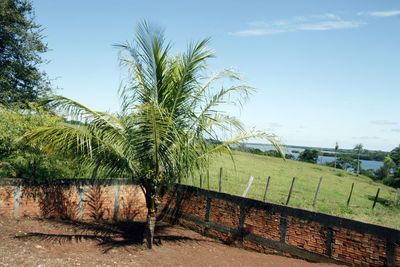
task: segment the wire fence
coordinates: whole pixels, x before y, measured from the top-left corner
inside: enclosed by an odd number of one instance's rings
[[[243,183],[243,178],[237,184],[234,179],[238,177],[236,170],[225,169],[221,167],[218,172],[218,179],[215,179],[215,169],[213,172],[214,177],[210,177],[210,172],[200,173],[197,179],[192,179],[191,184],[199,187],[242,196],[246,198],[250,190],[250,189],[254,187],[253,182],[256,180],[260,181],[260,176],[256,178],[250,174],[247,183]],[[290,186],[284,194],[281,184],[279,190],[280,199],[270,198],[272,188],[270,188],[273,177],[268,176],[263,187],[263,195],[261,198],[260,189],[261,182],[256,185],[257,190],[253,190],[252,197],[261,200],[266,201],[277,202],[281,204],[289,205],[293,194],[299,195],[300,194],[304,200],[308,200],[307,206],[310,205],[314,207],[318,205],[318,201],[321,197],[320,192],[324,185],[324,178],[320,176],[318,183],[315,184],[315,187],[308,181],[306,187],[306,192],[301,192],[305,187],[304,183],[300,188],[297,188],[296,177],[292,177]],[[364,207],[368,202],[371,209],[375,209],[376,205],[378,202],[385,206],[399,207],[398,206],[400,190],[399,188],[393,192],[386,192],[384,198],[380,197],[381,191],[381,187],[376,187],[373,196],[366,194],[357,194],[358,204],[351,204],[354,199],[357,186],[357,182],[352,182],[350,187],[348,184],[341,186],[342,194],[336,194],[337,197],[343,196],[343,192],[348,188],[346,198],[341,200],[337,199],[325,200],[328,202],[332,202],[349,207],[359,207],[362,202]],[[357,190],[365,190],[365,184],[360,182],[360,188]],[[239,192],[241,186],[243,189],[243,184],[247,184],[242,193]],[[392,201],[388,200],[388,195],[392,195]],[[282,196],[285,196],[285,201],[282,201]],[[283,179],[279,179],[279,183],[283,181]],[[371,186],[369,186],[369,191],[371,191]],[[311,194],[312,188],[315,188]],[[313,198],[309,197],[312,194]]]

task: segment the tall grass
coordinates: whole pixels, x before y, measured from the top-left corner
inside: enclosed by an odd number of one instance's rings
[[[210,161],[209,176],[209,182],[205,172],[203,187],[218,191],[219,185],[219,176],[220,168],[223,167],[223,175],[222,192],[238,195],[242,195],[250,176],[254,176],[254,180],[246,197],[261,200],[263,199],[268,176],[272,176],[266,201],[285,205],[293,176],[296,180],[289,205],[301,208],[330,214],[343,217],[400,229],[400,206],[394,207],[393,201],[395,194],[395,189],[376,182],[365,176],[356,177],[354,173],[334,169],[330,167],[307,163],[290,160],[283,161],[282,159],[257,155],[241,152],[234,152],[235,166],[228,154],[215,155]],[[193,177],[185,180],[185,184],[199,186],[199,173]],[[320,177],[323,179],[316,205],[312,206],[313,201]],[[352,182],[355,183],[350,205],[346,206]],[[373,210],[372,207],[378,187],[381,188],[377,204]]]

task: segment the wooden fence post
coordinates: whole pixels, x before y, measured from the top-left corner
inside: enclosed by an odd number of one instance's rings
[[[295,181],[295,177],[293,177],[292,183],[290,189],[286,203],[287,206],[290,200],[293,188]]]
[[[269,175],[267,182],[267,184],[265,190],[263,201],[265,202],[266,200],[268,189],[271,177]]]
[[[317,189],[317,190],[315,194],[314,200],[313,201],[312,206],[315,206],[318,196],[319,192],[323,177],[320,177],[319,183]]]
[[[210,186],[209,173],[209,168],[207,168],[207,189],[210,190]]]
[[[348,207],[351,199],[351,198],[354,186],[354,183],[352,183],[351,190],[347,201],[347,205]]]
[[[223,169],[221,166],[220,170],[220,174],[219,187],[219,192],[222,192],[222,179],[223,173]]]
[[[203,174],[200,174],[200,188],[204,187],[203,186]]]
[[[251,176],[245,189],[243,193],[242,197],[246,197],[246,196],[251,185],[253,181],[254,177],[252,176]]]
[[[372,208],[373,210],[375,206],[377,201],[380,190],[380,188],[378,188],[375,199],[374,198],[374,202]]]
[[[398,199],[400,188],[397,188],[394,200],[394,206],[396,207]]]

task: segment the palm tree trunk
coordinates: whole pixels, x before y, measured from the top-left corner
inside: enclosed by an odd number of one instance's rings
[[[355,176],[359,176],[360,162],[360,153],[358,154],[357,169],[357,175]]]
[[[93,170],[91,178],[92,180],[96,178],[98,170],[100,166],[100,162],[97,162]]]
[[[156,222],[156,213],[157,209],[156,205],[156,200],[154,194],[149,193],[149,192],[147,189],[145,195],[147,208],[148,212],[147,216],[145,236],[146,240],[147,246],[150,250],[153,247],[154,233]]]
[[[150,249],[152,249],[153,245],[154,235],[155,226],[156,222],[156,213],[149,210],[148,211],[147,220],[146,231],[146,235],[147,247]]]

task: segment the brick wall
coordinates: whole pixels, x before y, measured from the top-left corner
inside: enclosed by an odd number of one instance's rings
[[[368,266],[400,266],[400,231],[389,228],[290,207],[255,200],[183,185],[178,185],[162,199],[159,218],[172,223],[177,223],[210,236],[218,238],[229,244],[265,253],[274,253],[316,261]],[[145,218],[147,213],[143,194],[138,186],[134,185],[128,180],[93,181],[81,179],[55,180],[41,185],[29,184],[20,179],[0,179],[0,216],[19,216],[56,217],[68,219],[109,219],[130,220],[136,218]]]
[[[0,215],[11,216],[13,215],[13,211],[14,207],[13,208],[14,202],[14,186],[0,186]]]
[[[54,180],[46,182],[42,184],[31,184],[21,179],[0,179],[0,215],[11,216],[29,216],[45,218],[82,219],[130,220],[134,218],[145,218],[147,214],[144,195],[138,186],[134,185],[128,180],[116,180],[92,181],[84,179],[76,179]]]
[[[266,253],[274,253],[303,258],[313,261],[317,261],[367,266],[400,266],[400,231],[382,226],[374,225],[320,213],[240,197],[184,185],[178,185],[164,199],[162,203],[163,207],[160,216],[163,220],[184,225],[189,228],[220,239],[229,244],[233,244],[248,249]]]

